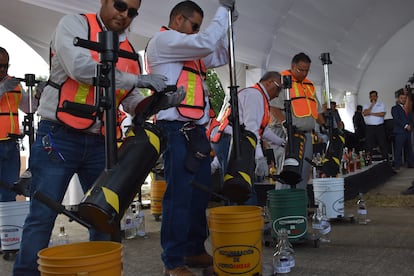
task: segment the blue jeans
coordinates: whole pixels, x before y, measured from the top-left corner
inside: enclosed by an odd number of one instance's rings
[[[1,181],[11,187],[19,178],[21,162],[20,164],[20,152],[18,142],[14,139],[0,141],[0,181]],[[0,187],[0,202],[15,201],[16,193],[13,192],[1,186]]]
[[[198,171],[194,174],[185,169],[184,163],[187,150],[184,135],[179,131],[183,124],[182,122],[174,121],[170,122],[166,121],[161,121],[157,123],[162,129],[168,139],[167,148],[163,154],[165,175],[167,188],[163,198],[161,234],[161,244],[163,251],[161,255],[165,267],[169,269],[184,265],[184,257],[202,254],[206,252],[204,243],[208,235],[208,230],[206,218],[206,211],[210,195],[200,189],[196,188],[191,185],[192,181],[195,181],[209,189],[211,181],[210,156],[202,161]],[[196,126],[205,129],[204,127]]]
[[[40,192],[57,202],[61,203],[72,176],[77,173],[84,192],[91,187],[103,170],[105,165],[105,145],[103,136],[87,134],[79,131],[75,131],[59,124],[42,120],[39,125],[36,139],[32,147],[29,161],[32,177],[30,192],[32,196],[35,191]],[[40,274],[37,268],[37,254],[39,250],[47,247],[51,236],[57,213],[41,202],[32,198],[30,205],[30,212],[25,220],[20,248],[14,266],[13,275],[35,276]],[[110,235],[90,229],[90,240],[110,240]],[[42,142],[43,137],[49,136],[52,148],[47,151]]]

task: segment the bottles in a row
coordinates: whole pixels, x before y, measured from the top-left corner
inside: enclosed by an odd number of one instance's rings
[[[124,239],[132,239],[137,236],[142,237],[146,237],[145,224],[145,215],[142,206],[140,202],[133,202],[125,212],[123,217],[121,220],[121,230],[124,234]]]
[[[343,148],[343,152],[341,160],[341,165],[340,171],[342,175],[346,175],[346,174],[354,172],[372,164],[371,154],[364,152],[366,151],[361,151],[358,153],[353,149],[348,151],[347,147]]]

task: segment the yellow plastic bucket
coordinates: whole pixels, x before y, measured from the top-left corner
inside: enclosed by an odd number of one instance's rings
[[[209,209],[208,222],[213,252],[214,272],[218,275],[261,275],[262,271],[261,250],[262,252],[262,234],[264,223],[262,212],[262,208],[257,206],[223,206]]]
[[[64,276],[113,276],[122,274],[122,244],[109,241],[92,241],[90,242],[73,243],[71,244],[61,245],[43,249],[38,252],[38,268],[42,276],[51,276],[55,275]]]
[[[166,181],[164,180],[154,180],[154,178],[151,182],[151,187],[150,191],[151,203],[150,207],[151,213],[155,218],[157,220],[158,220],[162,213],[162,202],[164,194],[166,190]]]

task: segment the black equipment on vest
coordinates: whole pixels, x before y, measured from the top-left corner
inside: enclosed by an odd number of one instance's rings
[[[304,149],[306,141],[306,137],[304,133],[298,130],[293,126],[293,122],[291,106],[290,91],[292,84],[291,76],[287,75],[282,77],[282,86],[284,90],[286,97],[284,104],[285,109],[285,113],[286,119],[285,126],[287,130],[287,145],[285,153],[285,158],[283,168],[280,174],[275,178],[282,183],[294,186],[302,180],[302,176],[301,175],[304,156]]]

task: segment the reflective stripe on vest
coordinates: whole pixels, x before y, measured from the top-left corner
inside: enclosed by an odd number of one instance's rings
[[[197,61],[185,61],[176,85],[177,87],[184,86],[186,93],[184,100],[178,105],[177,109],[180,115],[187,118],[197,120],[202,118],[204,114],[205,102],[203,85],[202,83],[206,76],[206,71],[204,63],[201,59]]]
[[[315,88],[313,84],[310,80],[306,78],[301,82],[297,81],[294,77],[289,70],[287,70],[282,72],[282,76],[288,75],[292,76],[292,87],[290,91],[291,104],[293,112],[296,117],[304,117],[311,116],[316,119],[318,117],[316,96],[315,92]]]
[[[184,100],[176,107],[179,114],[184,117],[190,119],[197,120],[201,119],[204,115],[205,101],[203,85],[203,81],[206,77],[206,70],[204,62],[200,59],[201,60],[186,61],[183,63],[183,67],[176,84],[177,87],[184,86],[186,93]],[[161,27],[160,31],[168,31],[169,29],[165,27]]]
[[[0,140],[6,140],[10,139],[8,136],[9,133],[18,135],[20,134],[20,130],[18,116],[18,108],[21,100],[22,94],[22,89],[20,85],[17,85],[13,90],[6,92],[1,96],[0,101]]]
[[[70,78],[68,78],[61,86],[59,93],[59,104],[56,112],[56,116],[60,121],[73,128],[81,130],[87,129],[95,123],[97,114],[96,113],[89,116],[82,114],[73,114],[66,112],[63,108],[63,103],[67,101],[80,104],[93,105],[95,104],[94,86],[87,84],[78,82]],[[136,61],[119,57],[116,66],[116,68],[123,72],[127,72],[136,75],[141,74],[141,67],[138,61]],[[96,14],[85,14],[89,28],[89,40],[96,42],[98,41],[98,33],[103,31],[98,21]],[[124,89],[118,89],[115,94],[116,100],[116,107],[117,109],[120,103],[130,92]],[[136,53],[127,38],[125,41],[120,42],[119,48],[125,51]],[[99,62],[99,53],[91,50],[90,52],[93,60]],[[119,137],[121,133],[117,133],[117,137]],[[117,125],[119,121],[117,117]],[[120,132],[118,128],[116,132]]]

